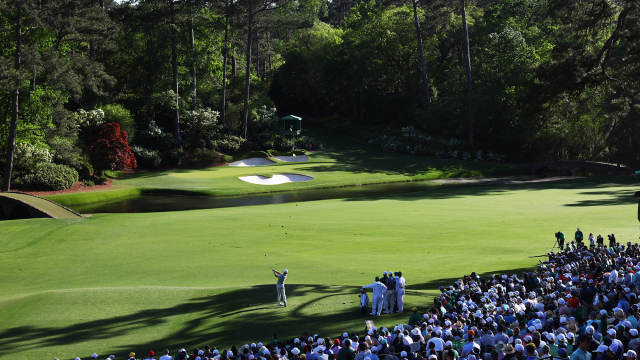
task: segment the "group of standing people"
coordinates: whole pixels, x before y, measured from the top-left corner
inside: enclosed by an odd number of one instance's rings
[[[405,278],[402,276],[402,272],[383,271],[383,278],[375,277],[375,282],[369,285],[362,287],[360,291],[360,305],[362,313],[366,313],[368,308],[369,298],[367,291],[369,289],[373,291],[372,300],[372,311],[370,315],[378,316],[383,313],[403,312],[404,299],[406,284]]]
[[[574,240],[570,243],[566,245],[569,250],[575,250],[584,246],[584,234],[579,227],[574,235]],[[588,237],[589,245],[590,248],[601,247],[607,247],[604,244],[604,239],[600,233],[596,238],[593,233],[590,233]],[[560,231],[554,234],[557,240],[557,244],[561,251],[565,248],[566,237],[562,231]],[[609,248],[619,245],[616,241],[615,234],[607,234],[609,242]]]

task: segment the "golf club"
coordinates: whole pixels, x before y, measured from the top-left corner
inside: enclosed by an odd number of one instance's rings
[[[270,268],[271,266],[272,271],[274,271],[275,273],[275,271],[271,265],[267,257],[267,255],[265,255],[265,258],[269,264]]]

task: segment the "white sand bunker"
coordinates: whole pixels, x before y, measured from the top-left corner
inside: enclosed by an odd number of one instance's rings
[[[305,162],[309,161],[309,158],[305,155],[299,155],[295,156],[274,156],[275,159],[285,162]]]
[[[276,163],[272,161],[265,158],[248,158],[250,159],[246,159],[233,162],[229,163],[229,166],[254,166],[271,165]]]
[[[259,175],[255,175],[239,177],[240,180],[250,183],[254,184],[265,185],[275,185],[287,183],[292,182],[304,182],[314,180],[314,178],[309,176],[294,174],[275,174],[270,178]]]

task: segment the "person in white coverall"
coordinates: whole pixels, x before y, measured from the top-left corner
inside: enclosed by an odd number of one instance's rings
[[[387,287],[379,281],[379,277],[375,277],[375,282],[369,285],[362,287],[364,288],[373,290],[372,307],[372,311],[371,315],[379,316],[381,312],[382,308],[382,303],[383,297],[387,290]]]
[[[405,291],[405,284],[406,286],[405,278],[402,277],[402,272],[398,272],[398,275],[396,281],[396,288],[397,300],[398,312],[402,313],[403,311],[403,307]]]

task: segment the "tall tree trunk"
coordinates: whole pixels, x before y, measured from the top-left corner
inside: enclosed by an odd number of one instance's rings
[[[256,32],[256,76],[259,77],[260,77],[260,62],[259,43],[259,30],[257,27]]]
[[[228,48],[228,0],[225,4],[225,33],[224,37],[223,60],[223,78],[222,101],[222,108],[221,115],[222,123],[225,124],[226,106],[226,84],[227,70]]]
[[[195,58],[193,59],[192,70],[192,78],[193,108],[195,111],[196,107],[196,93],[197,89],[196,84],[196,69]],[[191,42],[192,50],[195,55],[195,38],[193,22],[193,16],[191,19]]]
[[[7,144],[7,148],[5,170],[2,191],[7,192],[11,191],[11,181],[13,166],[13,161],[19,112],[19,95],[20,85],[19,74],[16,74],[15,89],[12,94],[12,114],[10,126],[9,136]],[[16,47],[15,70],[19,73],[21,65],[22,24],[21,19],[21,7],[19,3],[15,6],[17,7],[16,37]]]
[[[431,108],[431,102],[429,86],[429,81],[426,69],[422,39],[421,38],[421,34],[417,12],[417,7],[416,0],[412,0],[414,12],[414,17],[416,30],[421,62],[422,67],[423,79],[424,84],[427,103],[427,106],[430,111]]]
[[[250,84],[250,77],[251,57],[252,45],[253,29],[252,31],[253,23],[253,19],[252,0],[249,0],[249,22],[248,26],[249,30],[248,32],[247,53],[246,69],[245,76],[246,76],[245,83],[244,109],[243,116],[243,138],[247,140],[247,125],[249,100]]]
[[[232,62],[232,74],[234,77],[237,73],[237,67],[236,54],[235,47],[233,51]]]
[[[466,11],[465,0],[462,0],[463,29],[464,39],[464,58],[466,69],[467,82],[468,100],[468,107],[469,129],[469,143],[472,148],[475,146],[475,130],[474,126],[473,103],[472,81],[471,68],[470,54],[469,39],[467,22],[466,15]]]
[[[171,33],[172,55],[173,77],[173,88],[176,97],[175,100],[176,101],[174,115],[174,133],[176,140],[180,140],[179,113],[178,77],[177,54],[177,49],[175,29],[175,19],[174,0],[170,0],[171,25],[172,23]]]

